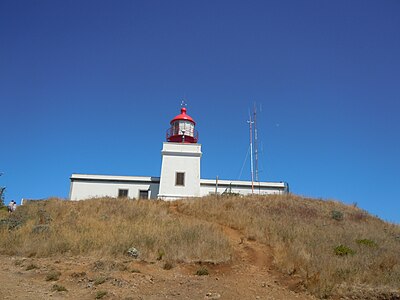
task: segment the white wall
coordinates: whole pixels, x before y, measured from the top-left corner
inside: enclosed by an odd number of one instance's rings
[[[161,170],[159,194],[158,197],[165,200],[171,200],[184,197],[196,197],[200,196],[200,172],[201,144],[189,144],[165,142],[163,145],[162,156],[162,166]],[[179,186],[175,185],[176,172],[181,172],[185,173],[185,186]]]
[[[226,191],[229,191],[233,193],[238,193],[242,195],[248,195],[252,194],[252,187],[250,181],[239,181],[219,180],[218,185],[217,192],[216,189],[216,180],[202,179],[200,187],[201,192],[201,196],[204,196],[217,193],[221,194]],[[254,182],[254,194],[260,195],[275,194],[282,194],[286,192],[286,184],[282,182]]]
[[[128,189],[128,198],[139,198],[139,190],[149,190],[149,199],[157,199],[159,194],[160,178],[154,177],[122,176],[94,175],[80,174],[73,174],[71,177],[71,183],[70,200],[82,200],[97,197],[118,197],[118,189]],[[215,193],[216,189],[216,181],[208,179],[200,179],[198,184],[198,194],[190,194],[178,193],[163,197],[164,200],[172,200],[187,197],[191,197],[204,196]],[[247,195],[252,193],[251,186],[251,182],[247,181],[239,181],[219,180],[217,193],[221,194],[231,187],[231,192]],[[262,182],[254,184],[254,194],[282,194],[286,192],[286,184],[282,182]],[[175,175],[170,183],[175,185]]]
[[[281,189],[271,188],[260,188],[255,187],[254,190],[254,194],[260,195],[275,194],[282,194],[285,192]],[[252,194],[252,191],[251,187],[244,187],[232,186],[231,191],[233,193],[238,193],[242,195],[248,195]],[[201,196],[207,196],[205,195],[215,194],[215,189],[216,191],[215,185],[213,186],[205,185],[201,185],[200,188],[201,192]],[[217,193],[221,194],[227,190],[228,186],[223,185],[219,185],[218,188]]]
[[[118,189],[128,189],[128,198],[139,198],[139,190],[145,190],[149,191],[149,199],[157,199],[159,183],[149,177],[146,179],[137,180],[138,177],[130,177],[132,181],[124,180],[118,180],[117,176],[100,176],[102,178],[96,178],[100,175],[82,175],[86,177],[79,178],[79,175],[75,174],[71,178],[70,200],[82,200],[95,197],[118,197]]]

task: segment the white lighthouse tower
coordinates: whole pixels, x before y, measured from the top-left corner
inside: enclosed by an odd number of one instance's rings
[[[181,107],[181,113],[171,120],[170,124],[171,126],[167,131],[166,136],[167,142],[163,142],[162,157],[162,163],[158,198],[165,200],[172,200],[186,197],[201,196],[200,189],[200,173],[201,145],[197,143],[198,139],[198,133],[195,129],[195,122],[190,116],[186,114],[186,107]]]

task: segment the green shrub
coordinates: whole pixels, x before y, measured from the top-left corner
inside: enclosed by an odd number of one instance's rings
[[[335,220],[339,221],[343,220],[343,213],[340,211],[335,210],[331,211],[331,217]]]
[[[52,291],[62,292],[63,291],[69,291],[63,286],[55,284],[54,286],[53,284]]]
[[[61,274],[60,272],[56,271],[52,271],[46,275],[46,281],[57,281],[59,278]]]
[[[107,291],[97,291],[96,296],[95,298],[98,299],[100,299],[107,295]]]
[[[94,282],[94,285],[99,285],[104,283],[105,281],[106,283],[107,278],[103,276],[99,276],[101,277],[97,277]]]
[[[334,251],[335,255],[341,256],[345,256],[351,254],[349,255],[354,255],[355,253],[356,252],[347,246],[343,245],[339,245],[334,248]]]
[[[364,245],[370,247],[376,247],[378,246],[376,242],[372,240],[368,239],[359,239],[355,241],[357,242],[356,243],[360,245]]]
[[[206,275],[209,275],[209,272],[207,268],[206,267],[202,267],[196,271],[196,275],[202,276]]]

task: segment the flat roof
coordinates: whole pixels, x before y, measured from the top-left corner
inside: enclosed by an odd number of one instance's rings
[[[88,181],[94,181],[92,180],[101,181],[121,181],[126,182],[128,181],[133,182],[131,181],[140,182],[151,182],[155,183],[160,182],[160,178],[158,177],[144,176],[131,176],[111,175],[107,175],[85,174],[79,174],[75,173],[70,176],[71,181],[79,180]]]
[[[240,186],[251,187],[253,182],[249,181],[229,180],[224,180],[218,179],[218,185],[225,186],[235,186],[235,187]],[[255,187],[271,187],[282,188],[286,187],[286,183],[284,182],[255,182],[254,180],[253,185]],[[215,180],[217,179],[201,179],[200,182],[201,185],[210,185],[215,186],[217,181]]]

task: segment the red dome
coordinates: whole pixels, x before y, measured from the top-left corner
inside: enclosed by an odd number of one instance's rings
[[[195,127],[195,122],[190,116],[186,114],[186,107],[181,107],[181,113],[170,121],[171,127],[167,130],[166,134],[166,138],[168,142],[183,143],[197,143],[198,139],[198,133]]]
[[[194,120],[188,115],[186,113],[186,109],[187,108],[183,107],[181,109],[181,114],[178,115],[173,118],[170,123],[172,126],[172,123],[178,120],[186,120],[191,122],[195,125],[196,124]]]

